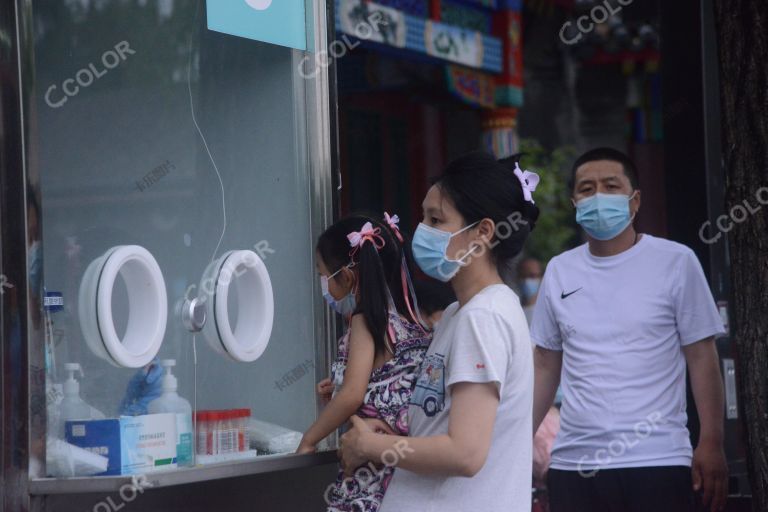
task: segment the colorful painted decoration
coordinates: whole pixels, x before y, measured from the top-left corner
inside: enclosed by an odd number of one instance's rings
[[[486,34],[410,15],[398,10],[377,3],[360,0],[336,0],[336,27],[338,31],[365,41],[371,41],[430,55],[436,58],[468,66],[498,73],[502,71],[503,61],[501,40]]]
[[[450,91],[465,102],[469,104],[489,108],[495,107],[495,90],[494,77],[488,74],[455,65],[446,65],[446,74],[447,84]]]
[[[517,109],[511,108],[497,108],[486,113],[483,122],[483,143],[485,148],[490,151],[499,159],[512,155],[519,152],[519,141],[516,128],[517,122]]]
[[[501,106],[518,107],[523,106],[523,59],[522,36],[522,26],[521,13],[514,11],[508,10],[497,13],[495,21],[499,32],[505,34],[504,43],[504,64],[503,71],[497,82],[496,95],[496,103]]]
[[[483,41],[480,33],[428,20],[425,24],[424,40],[427,54],[471,67],[481,67],[483,60]]]
[[[441,0],[440,4],[441,22],[451,25],[454,25],[484,33],[490,33],[492,21],[491,11],[477,8],[458,3],[454,1],[446,0]]]
[[[347,34],[352,35],[360,39],[402,48],[406,46],[406,31],[405,14],[395,9],[372,2],[364,2],[360,0],[339,0],[337,4],[338,14],[338,28]]]
[[[379,4],[397,9],[407,14],[425,18],[429,16],[429,0],[377,0]]]
[[[496,0],[464,0],[465,2],[474,4],[491,9],[495,9],[499,7],[499,2]],[[508,0],[500,0],[503,2]]]

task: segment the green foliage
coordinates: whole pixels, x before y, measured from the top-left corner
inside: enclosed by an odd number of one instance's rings
[[[575,212],[570,199],[571,195],[568,183],[570,168],[577,155],[574,147],[566,146],[555,150],[550,153],[534,140],[523,139],[520,151],[524,153],[520,164],[522,169],[537,173],[542,179],[533,195],[540,212],[540,216],[526,245],[525,254],[546,263],[554,256],[573,247],[578,242]]]

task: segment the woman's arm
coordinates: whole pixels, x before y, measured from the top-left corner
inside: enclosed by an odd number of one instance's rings
[[[340,450],[344,467],[348,474],[368,460],[397,466],[419,473],[471,477],[478,473],[484,465],[491,445],[493,428],[499,403],[498,387],[493,383],[480,383],[460,382],[450,387],[452,401],[449,414],[448,434],[425,437],[394,436],[374,433],[366,423],[356,417],[352,418],[353,428],[342,436]]]
[[[318,443],[346,422],[362,405],[371,374],[375,355],[374,342],[362,314],[352,316],[350,329],[349,354],[342,387],[337,394],[326,406],[316,421],[305,433],[297,451],[301,453],[312,451]]]

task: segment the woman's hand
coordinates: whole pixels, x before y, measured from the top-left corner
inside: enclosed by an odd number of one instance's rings
[[[350,419],[352,427],[342,436],[339,451],[339,456],[346,476],[351,476],[356,468],[368,461],[363,452],[367,437],[375,433],[373,429],[364,420],[357,416],[352,416]]]
[[[318,383],[316,389],[317,393],[320,397],[321,401],[324,405],[330,402],[334,388],[334,384],[330,378],[325,378]]]

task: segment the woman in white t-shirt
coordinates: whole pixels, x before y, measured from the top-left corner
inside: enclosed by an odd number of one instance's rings
[[[478,150],[453,161],[431,187],[423,202],[424,217],[414,236],[413,251],[416,262],[428,276],[450,282],[459,300],[447,308],[437,326],[418,378],[414,386],[408,413],[410,437],[374,433],[378,425],[353,417],[353,428],[342,437],[340,452],[344,466],[350,471],[371,460],[368,468],[349,476],[349,487],[364,486],[382,464],[397,466],[381,507],[382,512],[436,511],[443,512],[461,511],[506,512],[529,511],[531,506],[532,414],[533,371],[528,328],[518,297],[502,281],[497,267],[519,253],[539,214],[531,195],[538,182],[537,174],[521,171],[512,157],[498,163],[492,155]]]

